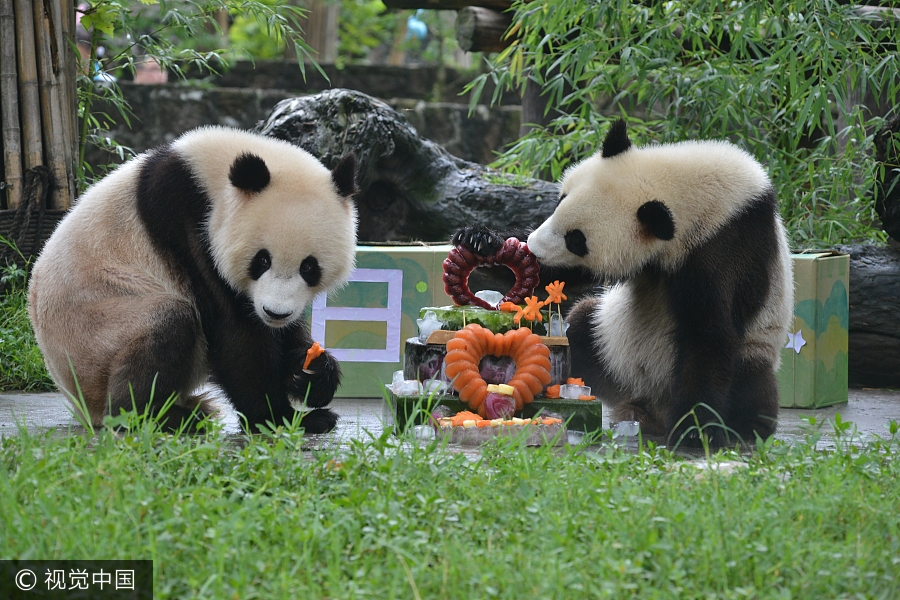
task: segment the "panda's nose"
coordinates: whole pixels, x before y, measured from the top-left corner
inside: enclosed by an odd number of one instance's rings
[[[287,318],[292,314],[291,312],[283,313],[278,313],[271,310],[264,306],[264,312],[270,317],[274,320],[283,320]]]

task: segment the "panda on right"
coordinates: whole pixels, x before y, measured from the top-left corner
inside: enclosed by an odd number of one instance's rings
[[[612,420],[639,420],[645,433],[667,435],[670,444],[699,445],[698,423],[713,447],[736,443],[734,432],[746,441],[769,437],[776,429],[779,401],[776,374],[793,312],[792,268],[787,236],[780,217],[773,186],[761,165],[738,146],[722,141],[692,141],[635,148],[628,139],[624,120],[615,121],[604,140],[602,151],[567,170],[561,183],[559,203],[554,213],[526,239],[530,249],[548,271],[586,270],[596,278],[616,282],[598,296],[578,301],[567,317],[572,369],[612,411]],[[456,233],[470,245],[485,244],[483,236]]]

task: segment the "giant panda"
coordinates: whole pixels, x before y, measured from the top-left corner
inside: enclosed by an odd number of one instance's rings
[[[605,137],[601,151],[567,170],[561,182],[558,206],[550,217],[527,237],[527,244],[544,269],[571,274],[580,271],[611,284],[600,293],[577,302],[567,316],[572,368],[612,410],[612,420],[638,420],[648,434],[666,435],[671,444],[702,444],[701,429],[713,447],[737,442],[735,434],[745,441],[771,436],[776,429],[779,401],[776,374],[793,311],[793,283],[789,246],[772,185],[762,166],[745,151],[725,141],[695,141],[639,147],[630,144],[624,120],[616,120]],[[459,230],[452,239],[484,254],[491,254],[504,237],[481,227]]]
[[[224,127],[205,127],[187,133],[170,143],[135,157],[89,188],[47,241],[30,274],[28,312],[52,379],[71,398],[82,396],[93,424],[133,407],[157,415],[164,427],[193,426],[214,408],[203,393],[195,393],[211,376],[251,430],[271,421],[277,425],[296,414],[292,403],[305,401],[308,408],[328,405],[340,383],[339,365],[327,352],[302,369],[311,340],[302,315],[315,295],[343,284],[354,267],[357,217],[353,196],[356,192],[355,159],[349,154],[331,172],[309,153],[287,142]],[[336,413],[320,407],[303,415],[302,425],[310,433],[329,431],[336,425]],[[174,394],[178,400],[164,415],[160,408]]]

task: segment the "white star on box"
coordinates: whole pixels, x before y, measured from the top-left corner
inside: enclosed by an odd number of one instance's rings
[[[799,354],[802,348],[807,342],[803,339],[802,334],[802,330],[798,330],[797,332],[788,334],[789,340],[785,348],[792,349]]]

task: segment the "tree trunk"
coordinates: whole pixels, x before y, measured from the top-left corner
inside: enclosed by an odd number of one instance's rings
[[[534,179],[516,180],[495,170],[453,157],[440,146],[418,135],[401,114],[380,101],[359,92],[337,89],[315,95],[286,100],[278,104],[266,121],[256,128],[264,134],[295,143],[315,155],[331,169],[343,155],[354,152],[358,160],[360,193],[356,196],[359,215],[359,240],[364,241],[446,241],[457,228],[478,224],[508,230],[538,225],[552,213],[556,206],[557,188],[556,184]]]
[[[486,8],[473,6],[460,9],[457,15],[455,30],[456,36],[460,49],[467,52],[500,52],[510,45],[512,39],[504,37],[512,22],[512,14]]]
[[[871,387],[900,387],[900,252],[893,249],[862,245],[836,247],[840,251],[850,254],[849,302],[850,306],[849,323],[849,381],[851,385]]]

